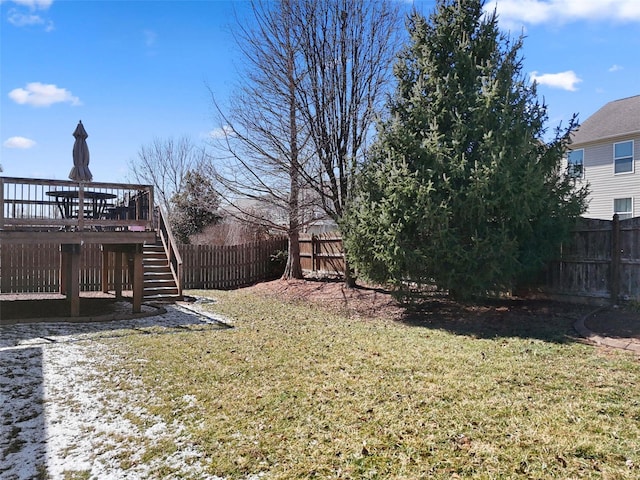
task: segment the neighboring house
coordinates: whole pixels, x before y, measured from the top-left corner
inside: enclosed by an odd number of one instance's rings
[[[568,172],[582,182],[588,183],[590,191],[588,202],[588,209],[584,216],[590,218],[611,219],[616,212],[620,219],[629,218],[640,215],[640,95],[610,102],[586,119],[572,137],[572,141],[568,155]]]

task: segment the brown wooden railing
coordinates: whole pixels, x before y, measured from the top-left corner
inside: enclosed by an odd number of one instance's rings
[[[162,208],[158,208],[158,234],[161,240],[166,253],[175,283],[177,287],[179,296],[182,297],[183,273],[183,263],[181,255],[178,249],[178,245],[173,235],[168,221],[166,212]]]
[[[128,230],[153,230],[152,210],[153,202],[153,187],[148,185],[91,182],[87,183],[59,180],[5,177],[0,177],[0,230],[52,230],[61,229],[83,230],[87,229]]]

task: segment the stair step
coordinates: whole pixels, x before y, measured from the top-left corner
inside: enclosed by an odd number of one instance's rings
[[[161,243],[144,245],[143,252],[144,286],[143,284],[143,298],[147,301],[153,301],[174,302],[182,299],[178,292],[164,247]]]
[[[176,284],[171,280],[146,280],[144,283],[143,288],[147,289],[150,288],[164,288],[168,287],[172,288],[176,288]]]
[[[146,265],[145,264],[144,269],[145,274],[149,273],[153,274],[160,273],[171,273],[171,268],[167,265]]]
[[[162,256],[162,257],[153,258],[147,257],[143,257],[143,264],[164,264],[168,265],[168,261],[166,257]]]
[[[151,280],[159,278],[165,278],[173,280],[173,275],[169,268],[163,268],[161,269],[156,268],[152,269],[145,270],[144,275],[144,280]]]
[[[148,281],[159,280],[168,280],[173,281],[173,276],[170,270],[169,269],[161,271],[144,272],[144,281],[150,280]]]
[[[156,259],[161,258],[166,260],[167,258],[166,254],[162,253],[145,253],[144,255],[143,253],[143,258],[147,258],[151,259],[152,258]]]
[[[176,287],[157,287],[153,288],[148,288],[150,289],[145,288],[143,291],[143,295],[145,296],[150,295],[158,295],[163,294],[161,295],[169,294],[173,295],[178,294],[178,291]]]
[[[178,291],[174,288],[175,289],[169,289],[159,290],[155,289],[151,290],[145,290],[143,293],[143,298],[153,297],[168,296],[174,296],[178,295]]]

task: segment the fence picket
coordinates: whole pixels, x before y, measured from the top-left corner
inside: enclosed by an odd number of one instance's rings
[[[181,245],[179,249],[183,259],[183,289],[222,289],[235,288],[271,278],[277,273],[272,269],[271,255],[277,251],[287,248],[287,241],[283,237],[278,239],[233,246]],[[60,261],[59,244],[43,244],[31,245],[8,244],[0,246],[0,293],[58,292],[60,288]],[[99,244],[86,244],[82,250],[80,280],[81,291],[101,291],[101,281],[102,252]],[[107,257],[109,289],[114,289],[115,255],[111,254]],[[127,261],[122,261],[122,268],[125,274],[123,288],[131,289]]]
[[[612,272],[618,271],[617,288],[620,298],[640,298],[640,217],[619,221],[618,255],[613,255],[612,221],[588,219],[582,219],[574,230],[572,241],[563,245],[559,259],[548,266],[545,282],[547,292],[587,297],[610,298],[615,291],[611,291]],[[286,237],[234,246],[180,245],[179,249],[183,259],[183,289],[223,289],[234,288],[274,277],[272,254],[287,249]],[[60,287],[60,247],[56,244],[22,245],[18,244],[0,245],[0,293],[58,292]],[[341,237],[332,234],[312,235],[300,234],[301,264],[304,272],[342,273],[344,268]],[[102,255],[99,244],[88,244],[83,247],[80,287],[82,291],[99,291],[101,287],[101,271]],[[113,290],[115,258],[112,253],[108,258],[109,271],[108,276],[109,287]],[[123,261],[124,280],[123,289],[130,289],[127,261]]]

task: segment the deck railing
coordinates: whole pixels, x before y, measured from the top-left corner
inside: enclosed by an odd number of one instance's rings
[[[0,230],[84,230],[88,229],[123,230],[153,230],[153,187],[148,185],[91,182],[87,183],[59,180],[5,177],[0,177]]]
[[[178,295],[182,298],[183,282],[183,263],[181,255],[178,249],[178,245],[172,233],[170,225],[168,221],[166,212],[162,208],[158,208],[158,233],[167,256],[174,281],[178,290]]]

